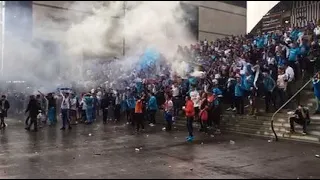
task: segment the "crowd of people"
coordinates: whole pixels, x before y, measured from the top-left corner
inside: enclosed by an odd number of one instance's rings
[[[255,115],[257,111],[257,99],[265,99],[265,112],[270,112],[282,106],[293,94],[297,81],[313,77],[314,73],[318,71],[320,67],[319,55],[320,51],[320,26],[310,22],[305,28],[286,28],[267,33],[258,33],[257,35],[233,36],[218,39],[214,42],[205,40],[193,45],[183,47],[179,46],[175,58],[190,64],[187,76],[181,77],[165,63],[164,56],[159,56],[159,63],[150,63],[145,67],[137,69],[127,78],[115,83],[122,84],[114,88],[98,88],[82,94],[69,90],[61,89],[57,92],[45,95],[40,92],[35,96],[31,95],[26,111],[30,113],[26,121],[28,131],[33,123],[35,132],[41,124],[48,122],[50,126],[56,124],[58,115],[61,114],[62,124],[61,130],[71,129],[71,124],[81,122],[91,125],[101,113],[103,122],[126,120],[128,124],[135,125],[137,133],[145,128],[144,124],[148,122],[151,127],[156,125],[156,114],[161,108],[164,113],[164,118],[167,124],[163,130],[170,131],[175,120],[180,117],[180,112],[184,111],[186,116],[189,135],[186,140],[193,141],[193,122],[198,121],[201,125],[199,130],[205,133],[213,132],[220,133],[220,125],[221,115],[224,111],[222,104],[230,106],[226,111],[233,111],[239,115],[244,115],[246,106],[250,108],[250,114]],[[3,105],[5,112],[9,107]]]

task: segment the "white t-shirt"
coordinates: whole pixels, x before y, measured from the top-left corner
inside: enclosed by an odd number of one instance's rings
[[[179,88],[174,86],[172,86],[172,96],[174,97],[179,96]]]
[[[285,73],[288,79],[288,83],[289,82],[293,81],[295,73],[294,75],[294,72],[293,68],[289,67],[291,66],[288,66],[285,71]]]
[[[318,26],[316,27],[315,27],[314,31],[315,35],[320,35],[320,27]]]
[[[277,87],[281,89],[286,89],[287,85],[286,79],[287,81],[287,75],[285,74],[281,74],[283,75],[278,75],[277,82]]]
[[[199,107],[200,105],[200,96],[197,90],[194,90],[190,92],[190,96],[192,101],[193,101],[194,105],[194,107]]]
[[[73,99],[70,99],[71,104],[70,107],[71,105],[70,109],[75,110],[77,110],[76,106],[77,100],[76,98],[71,98]]]
[[[62,98],[61,109],[70,109],[70,101],[69,97],[67,98],[66,98],[63,96]]]

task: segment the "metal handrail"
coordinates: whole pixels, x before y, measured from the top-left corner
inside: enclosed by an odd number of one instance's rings
[[[274,125],[273,124],[275,115],[281,110],[294,98],[309,84],[312,80],[312,77],[308,82],[303,85],[291,98],[288,98],[290,99],[285,102],[287,103],[285,103],[272,115],[271,122],[271,128],[275,137],[275,140],[278,141],[278,137],[274,129]]]

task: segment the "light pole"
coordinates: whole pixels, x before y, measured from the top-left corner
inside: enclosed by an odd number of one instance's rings
[[[123,40],[122,45],[123,43],[122,47],[123,45],[123,53],[122,51],[123,55],[124,57],[125,55],[125,50],[126,52],[125,47],[126,49],[125,44],[125,24],[126,10],[126,1],[123,1]]]
[[[4,69],[4,48],[5,42],[4,44],[5,40],[5,1],[0,1],[1,3],[1,14],[2,18],[1,27],[1,74],[3,77],[4,71],[3,73]]]

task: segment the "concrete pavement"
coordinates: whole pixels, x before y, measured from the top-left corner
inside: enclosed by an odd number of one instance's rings
[[[194,143],[184,142],[187,133],[185,128],[179,127],[169,133],[161,131],[162,126],[147,127],[146,131],[138,135],[134,134],[132,128],[121,123],[117,124],[111,123],[104,125],[99,121],[92,125],[85,125],[81,124],[74,126],[71,131],[67,130],[63,132],[59,130],[60,126],[43,128],[38,132],[25,132],[24,124],[17,119],[8,119],[8,127],[4,130],[0,130],[0,178],[215,178],[305,178],[320,178],[320,172],[318,168],[320,164],[320,159],[314,156],[320,153],[320,145],[288,141],[270,142],[266,139],[253,138],[236,134],[224,134],[212,137],[196,133]],[[229,142],[234,140],[234,144]]]

